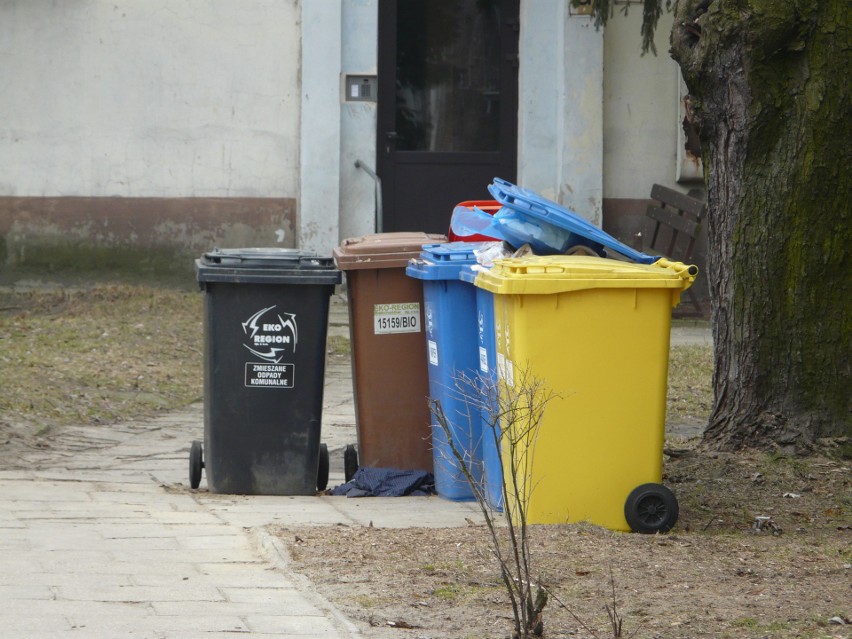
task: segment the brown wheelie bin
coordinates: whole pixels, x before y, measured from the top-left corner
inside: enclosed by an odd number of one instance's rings
[[[350,334],[358,448],[347,446],[344,456],[346,480],[350,479],[359,465],[365,466],[432,471],[431,422],[427,401],[429,395],[424,326],[422,282],[406,276],[405,269],[410,258],[418,257],[424,244],[446,242],[446,236],[416,232],[376,233],[346,240],[333,251],[336,265],[345,272],[349,305]]]

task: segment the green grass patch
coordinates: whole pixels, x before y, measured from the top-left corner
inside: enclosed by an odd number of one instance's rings
[[[456,600],[460,595],[462,590],[460,585],[456,584],[447,584],[439,587],[434,590],[433,595],[437,598],[445,601]]]

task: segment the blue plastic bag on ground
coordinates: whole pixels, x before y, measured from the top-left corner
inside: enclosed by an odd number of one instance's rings
[[[383,496],[388,497],[411,496],[421,496],[430,495],[435,493],[433,474],[427,471],[411,470],[402,470],[390,468],[381,468],[359,467],[350,481],[332,489],[331,494],[336,496],[345,495],[349,497]]]

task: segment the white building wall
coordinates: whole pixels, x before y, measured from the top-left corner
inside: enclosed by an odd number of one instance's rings
[[[0,9],[0,195],[29,196],[121,196],[296,197],[299,186],[299,0],[182,0],[39,2],[7,0]]]
[[[673,21],[672,13],[664,13],[659,22],[655,37],[658,56],[648,53],[641,56],[641,7],[633,6],[625,17],[620,11],[608,22],[604,39],[604,178],[603,189],[605,198],[647,198],[654,182],[676,188],[676,161],[679,105],[678,90],[679,69],[668,53],[668,41]]]
[[[560,90],[563,62],[561,52],[563,47],[565,18],[564,3],[553,0],[521,0],[519,61],[518,182],[521,186],[535,190],[543,196],[554,200],[558,189],[561,161],[558,161],[557,139],[560,135]]]
[[[375,232],[376,208],[376,184],[366,172],[355,167],[356,160],[360,160],[375,172],[376,166],[376,139],[377,115],[376,102],[360,101],[346,101],[343,96],[345,75],[377,75],[378,0],[343,0],[342,14],[341,83],[341,104],[340,123],[341,130],[339,214],[340,240]]]
[[[339,240],[339,182],[341,135],[340,118],[341,1],[303,0],[301,15],[301,37],[302,49],[301,70],[302,92],[301,121],[300,190],[298,223],[299,247],[329,256]]]
[[[378,0],[181,0],[46,2],[4,0],[0,8],[0,196],[248,197],[297,199],[300,245],[326,254],[344,238],[374,231],[375,187],[368,174],[354,167],[358,158],[375,168],[376,103],[344,101],[343,82],[346,74],[373,75],[376,71]],[[658,56],[639,56],[639,9],[614,16],[605,33],[596,31],[588,17],[572,16],[567,0],[521,0],[519,103],[518,183],[559,202],[600,225],[602,198],[645,198],[653,181],[675,186],[678,115],[676,66],[666,53],[672,15],[664,14],[657,35]]]
[[[573,210],[599,226],[602,220],[603,52],[603,34],[595,29],[589,17],[572,15],[565,0],[521,0],[519,94],[518,183]]]

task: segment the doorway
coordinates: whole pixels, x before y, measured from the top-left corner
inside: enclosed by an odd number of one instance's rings
[[[497,176],[515,182],[517,167],[518,60],[519,0],[380,0],[378,26],[377,172],[382,181],[383,231],[422,231],[446,234],[454,205],[463,200],[490,199],[486,186]]]

